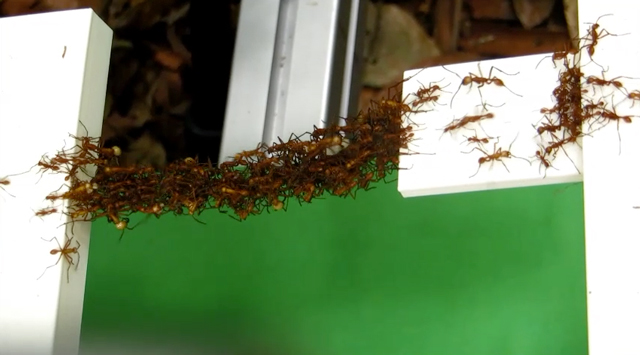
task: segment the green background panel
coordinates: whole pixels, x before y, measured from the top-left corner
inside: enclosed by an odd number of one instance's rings
[[[289,354],[356,355],[360,354],[517,355],[587,355],[583,201],[581,184],[546,186],[405,199],[396,191],[397,183],[379,184],[373,191],[359,192],[356,200],[331,197],[300,206],[293,201],[287,210],[251,217],[242,223],[210,210],[200,217],[207,225],[199,224],[187,216],[145,219],[134,231],[128,231],[121,242],[113,225],[100,220],[93,225],[82,329],[81,352],[99,343],[135,340],[157,344],[187,344],[208,353],[222,348],[244,354]]]

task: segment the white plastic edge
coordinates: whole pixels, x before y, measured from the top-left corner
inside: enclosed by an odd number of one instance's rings
[[[640,117],[635,117],[632,124],[621,123],[618,130],[617,124],[612,124],[583,139],[584,189],[589,349],[589,355],[625,355],[640,354],[640,227],[640,210],[632,207],[640,205]],[[581,1],[579,7],[580,33],[585,34],[591,24],[598,20],[599,31],[603,29],[612,34],[627,34],[623,36],[606,36],[599,41],[593,59],[609,71],[604,75],[610,80],[618,76],[626,76],[639,79],[618,78],[629,91],[640,89],[640,51],[637,44],[640,40],[640,22],[636,21],[640,10],[640,3],[635,1],[613,0],[604,2],[590,1]],[[640,115],[640,105],[631,103],[621,91],[603,90],[594,94],[608,96],[612,93],[618,115]],[[601,76],[602,69],[583,56],[582,61],[584,74]],[[590,90],[584,96],[591,96],[595,93]]]
[[[414,133],[415,140],[408,148],[417,155],[401,155],[398,188],[403,197],[409,197],[444,194],[582,181],[582,163],[581,148],[576,145],[568,145],[552,163],[553,168],[545,169],[534,157],[539,144],[550,141],[545,137],[541,139],[533,126],[542,123],[545,116],[539,112],[541,108],[551,108],[554,104],[552,92],[557,85],[560,66],[555,67],[549,53],[478,62],[473,62],[406,71],[402,90],[411,109],[415,96],[411,95],[423,86],[438,85],[444,90],[433,93],[440,96],[437,104],[426,103],[414,109],[428,112],[407,114],[406,120],[415,124]],[[497,138],[484,145],[484,150],[490,154],[494,152],[494,143],[496,148],[509,149],[513,155],[530,160],[531,164],[521,159],[504,159],[504,167],[500,162],[486,163],[479,168],[478,159],[485,155],[478,150],[474,150],[475,145],[466,143],[466,139],[476,135],[480,138],[489,137]],[[443,134],[443,129],[454,120],[467,116],[489,113],[494,113],[494,118],[468,125],[463,129]],[[462,79],[470,73],[480,76],[479,65],[483,77],[496,77],[503,81],[504,87],[487,84],[480,88],[476,84],[461,86]],[[483,113],[483,101],[487,106]]]
[[[29,170],[45,153],[52,156],[63,147],[70,148],[76,144],[69,134],[99,137],[101,130],[113,31],[90,9],[75,10],[5,18],[0,19],[0,178]],[[60,226],[69,220],[59,212],[40,218],[34,216],[34,211],[50,207],[63,211],[69,206],[59,204],[51,206],[44,198],[65,183],[63,174],[43,174],[42,179],[34,167],[28,174],[9,177],[10,184],[0,189],[0,354],[78,354],[91,223],[75,223],[72,236],[71,225]],[[56,263],[59,255],[52,255],[48,252],[58,247],[55,241],[44,241],[55,237],[63,245],[67,233],[80,243],[79,255],[71,254],[77,267],[72,267],[67,277],[67,264],[64,258],[54,267],[46,268]],[[58,192],[66,191],[64,186]]]

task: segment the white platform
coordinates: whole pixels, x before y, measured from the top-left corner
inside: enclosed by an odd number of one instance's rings
[[[26,171],[40,160],[43,154],[53,155],[65,145],[69,148],[76,144],[69,134],[79,135],[100,136],[103,116],[112,32],[91,9],[76,10],[5,18],[0,18],[0,177]],[[44,198],[64,184],[64,174],[44,175],[38,183],[38,168],[33,168],[29,174],[9,177],[10,184],[0,191],[0,354],[51,354],[70,355],[78,353],[87,261],[89,246],[90,223],[75,223],[73,237],[81,243],[79,263],[76,255],[72,255],[78,267],[72,268],[67,282],[67,263],[63,260],[37,280],[47,267],[56,263],[59,255],[51,255],[48,251],[58,248],[55,241],[49,243],[43,240],[55,237],[63,244],[66,232],[71,236],[70,228],[60,227],[68,219],[59,212],[42,218],[34,217],[34,211],[51,206]],[[80,120],[87,127],[88,132],[79,124]],[[61,211],[67,206],[55,205]]]
[[[408,119],[416,124],[416,140],[409,149],[413,151],[428,154],[401,156],[398,189],[404,197],[420,196],[581,181],[582,157],[579,145],[568,145],[565,149],[568,155],[561,153],[552,163],[554,167],[546,170],[533,157],[543,142],[533,126],[538,126],[543,119],[540,108],[554,106],[552,91],[557,85],[560,67],[556,68],[548,54],[543,54],[479,62],[483,76],[488,76],[492,66],[512,75],[506,75],[494,69],[491,75],[503,80],[506,88],[488,84],[481,87],[482,101],[476,84],[470,86],[460,86],[462,78],[472,73],[479,74],[477,62],[409,71],[405,72],[405,79],[414,76],[403,85],[405,95],[415,92],[422,86],[437,85],[448,92],[440,92],[440,99],[437,104],[426,103],[417,109],[433,111],[408,115]],[[478,172],[478,159],[484,155],[478,149],[467,155],[475,145],[466,143],[466,137],[476,136],[499,138],[498,147],[506,148],[512,143],[511,153],[516,156],[530,160],[531,164],[521,159],[504,159],[506,168],[498,162],[484,163]],[[494,118],[471,124],[466,128],[443,134],[443,129],[455,119],[483,113],[482,100],[487,104],[486,110],[494,114]],[[491,155],[495,140],[491,140],[484,150]],[[408,103],[412,103],[413,97],[409,96]]]

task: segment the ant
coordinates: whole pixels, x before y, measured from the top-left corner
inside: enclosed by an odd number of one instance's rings
[[[640,100],[640,91],[636,90],[632,91],[633,92],[628,93],[627,98],[633,101],[632,106],[631,106],[632,108],[635,104],[635,101]]]
[[[537,69],[544,59],[551,57],[554,67],[554,69],[557,68],[556,63],[556,61],[564,60],[567,61],[569,55],[574,55],[578,53],[578,50],[574,48],[568,49],[566,49],[566,43],[565,46],[565,50],[555,51],[557,52],[552,53],[552,55],[543,57],[536,66],[535,69]]]
[[[477,131],[473,130],[476,134],[474,136],[468,137],[463,135],[463,136],[466,140],[461,143],[461,144],[466,142],[467,144],[468,145],[473,143],[478,144],[488,144],[491,139],[494,139],[494,137],[489,137],[479,138],[477,135]]]
[[[620,76],[609,80],[604,79],[604,71],[602,77],[590,76],[586,77],[586,83],[595,86],[602,86],[600,87],[608,86],[612,86],[614,87],[628,96],[629,94],[624,87],[622,83],[616,79],[624,78],[631,79],[635,79],[628,77],[624,76]],[[594,95],[595,93],[595,87],[594,89]]]
[[[553,124],[552,122],[549,118],[545,116],[547,120],[550,123],[542,123],[540,127],[536,127],[532,125],[537,132],[539,136],[546,132],[553,133],[558,131],[562,129],[562,125]]]
[[[610,16],[614,14],[606,14],[600,16],[590,27],[587,31],[588,31],[587,35],[580,39],[587,41],[592,41],[581,48],[587,48],[587,52],[590,58],[595,54],[595,48],[597,45],[599,40],[605,37],[610,36],[623,36],[629,33],[623,34],[613,34],[609,33],[606,29],[602,29],[599,33],[598,31],[601,25],[597,22],[603,17]]]
[[[470,116],[465,116],[460,119],[456,119],[454,120],[446,126],[445,126],[443,134],[463,127],[468,124],[478,122],[485,119],[491,119],[496,116],[492,113],[487,113],[485,114],[476,115]]]
[[[596,113],[601,116],[600,117],[610,121],[616,121],[617,131],[618,136],[619,140],[619,154],[621,154],[621,137],[619,128],[620,126],[620,121],[624,121],[626,123],[632,123],[632,117],[637,117],[632,115],[622,116],[618,115],[616,111],[614,105],[613,110],[608,110],[604,109]],[[603,126],[595,130],[601,129]]]
[[[482,164],[495,161],[499,161],[505,168],[509,172],[510,172],[508,168],[504,163],[502,159],[507,158],[517,158],[526,161],[531,165],[530,161],[524,158],[514,156],[510,151],[513,144],[518,138],[518,133],[513,141],[506,150],[496,147],[499,142],[499,136],[494,144],[494,153],[489,153],[482,149],[478,147],[474,147],[473,151],[467,152],[462,152],[467,155],[475,150],[482,152],[485,156],[479,158],[478,161],[479,166],[476,172],[468,178],[472,178],[478,174],[482,165]]]
[[[505,85],[503,81],[495,76],[491,76],[494,69],[506,75],[514,76],[519,74],[519,72],[513,74],[509,74],[493,66],[490,69],[489,73],[488,78],[484,78],[478,61],[478,70],[480,75],[469,73],[469,75],[462,78],[461,77],[462,81],[458,88],[454,94],[451,100],[450,106],[452,106],[453,101],[462,86],[468,86],[474,83],[479,84],[477,86],[482,102],[483,100],[481,90],[479,89],[485,85],[489,85],[493,84],[499,87],[503,87],[510,91],[513,94],[517,96],[522,97],[522,96],[512,91],[507,87]],[[460,78],[458,74],[442,66],[446,70],[454,74]]]
[[[546,178],[547,169],[552,168],[556,170],[558,170],[557,168],[553,167],[550,161],[544,148],[545,147],[538,146],[541,148],[535,152],[535,154],[534,158],[537,158],[540,162],[539,171],[542,166],[544,166],[545,170],[543,178]]]
[[[52,249],[50,252],[51,255],[55,255],[59,253],[60,255],[56,263],[46,268],[44,272],[40,276],[37,280],[38,280],[45,274],[48,269],[57,265],[63,257],[64,257],[68,264],[67,273],[67,282],[69,282],[69,271],[72,265],[75,265],[77,269],[80,258],[80,254],[77,252],[80,247],[80,243],[76,240],[77,247],[70,247],[73,237],[69,239],[67,235],[67,239],[63,247],[61,247],[56,237],[50,240],[42,239],[49,242],[55,240],[58,245],[58,249]],[[75,264],[70,254],[77,254],[78,256],[77,263]]]
[[[4,186],[8,186],[10,184],[10,180],[7,179],[7,177],[3,177],[5,178],[0,178],[0,188],[6,192],[6,193],[15,198],[15,196],[8,192],[4,187]]]
[[[412,102],[412,106],[415,107],[427,102],[433,102],[437,104],[438,98],[439,100],[440,95],[434,95],[435,91],[448,92],[448,91],[442,90],[450,85],[450,84],[445,85],[447,86],[441,87],[438,85],[431,85],[440,82],[445,79],[444,78],[439,81],[429,83],[429,87],[427,87],[419,81],[421,88],[416,91],[414,95],[418,98]]]
[[[58,210],[59,209],[51,207],[53,208],[44,208],[33,212],[35,213],[33,217],[30,218],[37,217],[41,218],[44,216],[58,212]]]

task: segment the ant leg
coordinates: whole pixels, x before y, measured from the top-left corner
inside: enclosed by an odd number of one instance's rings
[[[511,143],[508,148],[509,152],[511,151],[512,146],[515,142],[517,139],[519,135],[519,132],[518,132],[515,137],[513,141]]]
[[[85,136],[88,136],[89,134],[88,130],[84,123],[80,120],[78,121],[80,125],[84,128],[85,132]]]
[[[64,254],[66,260],[68,264],[67,271],[67,283],[69,283],[69,275],[71,266],[74,265],[73,260],[69,254]],[[77,268],[77,263],[76,265],[76,270]]]
[[[77,270],[79,262],[80,262],[80,253],[77,253],[77,250],[81,247],[80,243],[79,243],[76,238],[76,242],[77,246],[76,249],[76,253],[78,256],[76,267],[75,269]]]
[[[483,127],[479,121],[477,124],[486,135],[489,136],[489,135]],[[495,137],[491,137],[489,138],[493,138]]]
[[[452,104],[454,100],[454,99],[462,86],[464,85],[464,82],[461,82],[461,83],[456,91],[452,97],[451,101],[450,102],[450,106],[452,109]]]
[[[51,268],[56,266],[60,261],[62,257],[62,254],[61,254],[58,259],[56,263],[47,267],[43,272],[36,280],[38,280],[43,277],[47,270]]]
[[[518,73],[520,72],[513,73],[515,74],[510,74],[503,71],[496,67],[492,66],[489,73],[489,78],[491,78],[492,72],[493,68],[494,69],[506,75],[513,76],[520,74]]]
[[[484,85],[482,84],[483,85],[478,85],[478,90],[481,102],[482,107],[483,105],[483,111],[481,112],[485,112],[486,108],[483,103],[484,101],[480,87]]]
[[[461,83],[456,91],[453,96],[450,103],[450,107],[452,107],[452,104],[455,97],[464,83],[464,81],[462,77],[456,73],[448,69],[443,65],[442,64],[442,68],[447,71],[457,76],[461,81]]]
[[[580,170],[577,167],[575,163],[566,151],[563,146],[560,146],[560,147],[567,157],[571,162],[574,167],[579,174],[581,174]]]
[[[544,62],[544,59],[548,58],[552,58],[553,66],[554,64],[554,69],[558,68],[557,67],[555,61],[554,59],[553,61],[553,55],[549,55],[551,56],[546,56],[541,59],[538,63],[535,68],[535,70],[537,70],[539,66],[542,62],[543,60]]]
[[[59,249],[61,250],[63,249],[56,237],[52,237],[54,238],[48,240],[43,238],[42,236],[41,239],[45,241],[50,242],[55,240],[57,244]]]
[[[126,230],[126,229],[127,228],[123,229],[121,234],[119,238],[119,242],[121,242],[123,237]]]
[[[206,223],[199,220],[193,215],[192,214],[192,218],[197,222],[201,224],[206,225]]]
[[[483,163],[479,163],[478,165],[478,169],[477,170],[474,174],[469,177],[470,178],[472,178],[478,174],[481,168],[482,164]]]
[[[460,152],[463,154],[469,154],[473,152],[475,150],[477,150],[481,152],[486,155],[488,155],[485,151],[478,147],[474,147],[471,151],[465,152]]]
[[[1,189],[7,194],[14,198],[16,197],[10,193],[2,186],[0,186],[0,190]],[[3,198],[4,200],[4,197]]]
[[[619,140],[619,155],[621,155],[621,137],[619,129],[620,125],[620,120],[618,119],[616,123],[617,127],[617,133]]]
[[[510,171],[502,159],[498,159],[499,162],[504,166],[508,173],[510,173]]]
[[[479,105],[477,105],[474,107],[482,106],[483,108],[482,112],[488,112],[488,109],[485,107],[489,106],[493,108],[499,108],[505,105],[506,103],[506,102],[501,105],[493,105],[489,104],[485,101],[480,101],[483,102]],[[482,99],[482,94],[481,97]]]
[[[512,155],[510,156],[513,158],[520,159],[525,161],[529,163],[531,166],[532,164],[533,163],[529,160],[525,158]]]

